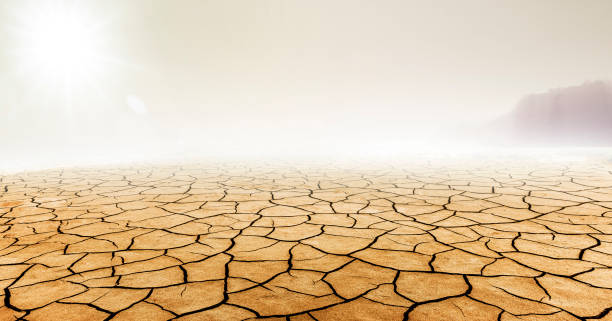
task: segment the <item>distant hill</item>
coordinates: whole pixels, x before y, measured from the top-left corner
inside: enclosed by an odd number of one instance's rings
[[[603,81],[593,81],[577,86],[553,89],[545,93],[531,94],[521,99],[514,111],[503,119],[498,121],[499,124],[503,123],[502,130],[509,130],[512,140],[517,140],[522,143],[533,144],[602,146],[612,146],[612,83]]]

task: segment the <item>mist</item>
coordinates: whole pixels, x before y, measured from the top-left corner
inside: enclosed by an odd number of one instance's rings
[[[592,147],[591,136],[579,134],[592,121],[602,120],[593,114],[578,127],[563,125],[548,123],[548,130],[535,129],[539,121],[531,113],[541,110],[541,100],[521,97],[594,80],[612,78],[612,45],[606,38],[612,31],[609,1],[590,1],[588,7],[577,1],[497,1],[442,1],[435,6],[425,1],[308,1],[155,1],[4,1],[0,7],[1,29],[0,88],[2,168],[27,168],[170,159],[369,158],[392,159],[430,153],[476,153],[501,147],[497,137],[505,137],[503,146],[516,149],[535,136],[578,137],[574,139],[538,139],[539,146]],[[598,136],[609,138],[608,122],[602,122]],[[68,16],[72,25],[54,26],[62,15]],[[40,42],[41,29],[50,41]],[[580,102],[589,103],[594,100],[582,97]],[[510,118],[520,123],[507,126]],[[73,34],[76,25],[81,31]]]

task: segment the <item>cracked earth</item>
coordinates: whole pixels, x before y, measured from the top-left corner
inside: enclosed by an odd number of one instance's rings
[[[485,166],[408,166],[404,168],[355,169],[258,166],[155,166],[54,170],[2,176],[0,182],[0,320],[257,320],[612,320],[612,177],[609,162],[565,165],[532,165],[496,164]]]

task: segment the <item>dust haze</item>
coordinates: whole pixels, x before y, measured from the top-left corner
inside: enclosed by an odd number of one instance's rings
[[[206,159],[335,158],[358,159],[371,157],[387,160],[425,153],[474,153],[502,148],[598,148],[610,146],[612,57],[612,3],[608,1],[495,1],[261,1],[20,1],[8,0],[0,4],[0,92],[2,169],[62,166],[83,164],[193,158]],[[66,13],[76,20],[67,29],[45,24],[49,11],[59,17]],[[39,30],[56,32],[45,37],[56,42],[49,43],[35,39]],[[83,32],[67,38],[72,26],[82,27]]]

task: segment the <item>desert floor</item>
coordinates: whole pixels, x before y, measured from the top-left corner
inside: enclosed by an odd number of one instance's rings
[[[36,171],[0,176],[0,320],[225,320],[612,320],[612,162],[602,160],[562,163],[485,162],[469,164],[343,167],[325,166],[222,165],[153,165]]]

